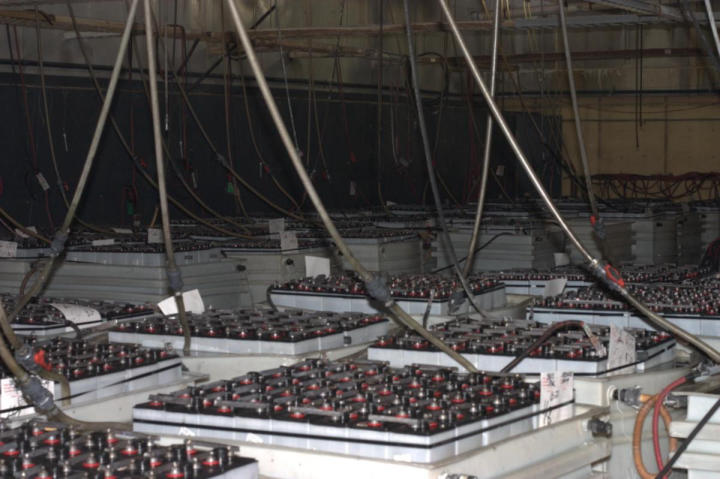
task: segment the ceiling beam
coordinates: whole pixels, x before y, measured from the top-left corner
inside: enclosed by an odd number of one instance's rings
[[[589,3],[602,5],[616,8],[630,12],[646,15],[658,16],[670,19],[676,21],[684,21],[683,16],[679,9],[651,1],[637,0],[584,0]]]

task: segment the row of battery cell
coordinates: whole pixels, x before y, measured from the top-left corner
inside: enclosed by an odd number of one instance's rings
[[[161,445],[156,437],[127,431],[82,432],[59,423],[30,421],[9,430],[4,426],[0,432],[0,477],[20,477],[30,479],[64,478],[69,479],[83,478],[92,479],[153,477],[160,479],[209,479],[214,478],[257,479],[258,467],[255,460],[239,456],[234,448],[213,443],[186,441],[168,445]]]
[[[278,312],[257,309],[253,310],[228,310],[210,311],[200,315],[187,314],[192,336],[191,349],[198,352],[245,354],[274,354],[297,355],[318,351],[338,348],[352,344],[360,344],[370,342],[389,331],[390,322],[382,316],[353,313],[314,312],[292,311]],[[151,347],[162,347],[168,344],[177,349],[181,349],[184,341],[182,327],[177,317],[163,318],[158,317],[141,322],[120,323],[110,334],[110,341],[137,343]]]
[[[549,329],[547,325],[528,320],[485,319],[462,317],[431,327],[432,331],[454,350],[466,357],[476,368],[492,371],[499,371],[519,354],[524,352]],[[559,330],[533,351],[513,371],[518,373],[533,374],[558,370],[595,375],[608,372],[607,354],[610,330],[609,326],[589,326],[590,330],[602,344],[599,352],[583,330]],[[425,339],[413,333],[408,332],[399,335],[382,337],[369,349],[368,359],[387,361],[393,366],[413,363],[430,364],[441,366],[456,366],[454,360],[434,347]],[[667,333],[635,329],[627,329],[635,340],[637,361],[631,364],[612,366],[625,369],[628,365],[639,371],[656,364],[669,361],[673,357],[675,343]]]
[[[393,368],[386,363],[375,361],[352,361],[330,362],[314,359],[292,365],[182,390],[172,394],[152,395],[148,402],[136,406],[133,412],[135,430],[177,434],[181,429],[208,438],[245,441],[251,438],[269,444],[388,459],[401,455],[415,462],[433,462],[530,430],[537,425],[539,390],[535,384],[526,382],[519,375],[501,376],[480,373],[460,374],[455,369],[418,365]]]

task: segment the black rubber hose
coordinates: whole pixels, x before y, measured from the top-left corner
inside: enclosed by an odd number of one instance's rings
[[[693,429],[685,440],[680,445],[668,462],[664,466],[661,471],[657,474],[655,479],[665,479],[670,472],[673,466],[692,441],[709,421],[714,414],[720,409],[720,400],[719,398]]]

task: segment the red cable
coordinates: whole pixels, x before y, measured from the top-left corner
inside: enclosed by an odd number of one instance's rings
[[[660,447],[659,428],[660,407],[663,403],[666,396],[674,389],[687,382],[687,377],[681,377],[671,383],[662,390],[656,397],[653,414],[652,428],[653,444],[656,462],[660,471],[663,469],[664,463]]]

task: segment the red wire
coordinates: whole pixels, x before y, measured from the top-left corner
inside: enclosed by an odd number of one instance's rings
[[[674,389],[688,381],[686,377],[682,377],[667,385],[656,397],[656,399],[653,414],[652,428],[653,444],[656,462],[660,471],[663,469],[664,463],[660,447],[659,428],[660,407],[663,403],[666,396]]]

